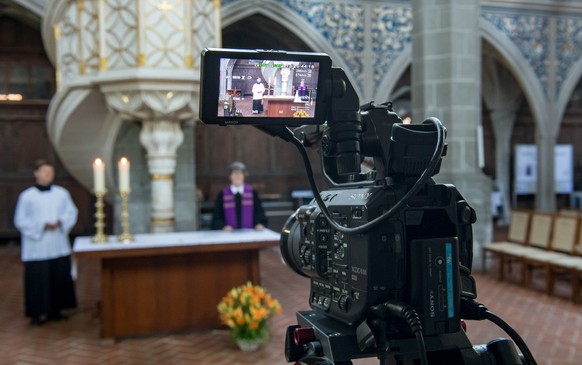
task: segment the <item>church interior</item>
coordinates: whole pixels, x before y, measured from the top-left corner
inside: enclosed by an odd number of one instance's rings
[[[136,59],[136,70],[114,69],[127,56],[109,57],[106,65],[98,55],[108,47],[100,25],[111,23],[133,30],[144,27],[143,48],[148,46],[147,16],[159,25],[168,19],[144,11],[143,24],[105,16],[104,8],[128,11],[129,6],[113,0],[48,1],[0,0],[0,203],[3,212],[0,216],[0,364],[286,364],[284,343],[286,327],[296,324],[296,311],[309,310],[310,281],[284,265],[277,239],[290,215],[313,198],[302,159],[293,146],[254,127],[206,125],[197,118],[199,60],[187,54],[183,63],[168,72],[166,62],[176,50],[159,51],[158,67],[150,65],[158,54],[153,50],[140,67],[140,56],[128,51]],[[574,215],[576,237],[569,255],[582,260],[582,169],[582,90],[582,6],[575,1],[515,0],[469,1],[477,8],[479,40],[477,81],[480,86],[475,111],[445,112],[449,145],[438,182],[449,183],[451,178],[470,203],[475,198],[477,217],[472,274],[477,284],[478,299],[512,326],[521,335],[541,365],[579,365],[582,355],[577,353],[582,329],[580,290],[581,265],[555,272],[540,260],[526,260],[516,254],[491,250],[486,244],[513,240],[512,210],[550,216]],[[403,119],[418,118],[419,112],[440,112],[413,99],[420,86],[414,56],[431,51],[414,49],[411,43],[416,34],[405,36],[400,53],[380,60],[365,52],[385,50],[371,21],[349,25],[350,11],[371,20],[375,2],[318,0],[314,2],[261,0],[185,1],[150,1],[162,13],[174,6],[192,3],[191,12],[204,14],[191,25],[207,32],[189,41],[209,43],[187,50],[196,56],[203,47],[321,52],[315,46],[327,44],[356,87],[362,105],[378,97],[377,102],[393,101],[395,112]],[[13,221],[19,194],[34,183],[31,166],[41,157],[55,164],[55,183],[68,190],[78,210],[78,220],[69,235],[72,243],[85,239],[88,249],[72,255],[78,306],[66,312],[69,319],[32,328],[23,313],[23,266],[20,260],[21,236]],[[177,248],[166,259],[179,268],[139,274],[148,277],[148,289],[168,294],[175,306],[164,307],[168,302],[135,295],[114,319],[104,318],[115,302],[102,296],[109,290],[119,296],[138,292],[130,275],[113,284],[104,279],[123,276],[134,263],[113,249],[99,257],[108,244],[89,243],[92,238],[104,233],[112,246],[120,235],[171,237],[176,233],[209,235],[216,198],[228,182],[228,169],[233,161],[243,161],[249,173],[246,180],[260,196],[268,220],[269,244],[224,256],[202,249]],[[212,320],[196,327],[197,316],[186,325],[182,317],[219,291],[226,293],[222,285],[248,274],[281,302],[282,313],[269,321],[270,339],[255,352],[243,352],[233,344],[227,326],[217,325],[218,313],[201,313]],[[467,336],[474,345],[509,336],[488,321],[467,321]],[[412,27],[410,8],[431,1],[381,1],[399,17],[391,26]],[[82,21],[92,25],[84,31],[104,37],[83,46],[87,63],[81,67],[71,60],[76,48],[66,42],[82,42]],[[117,193],[117,161],[124,156],[131,161],[131,190],[128,196]],[[107,165],[104,196],[96,197],[91,163],[101,156]],[[330,41],[330,34],[320,28],[318,16],[359,37]],[[317,149],[308,150],[316,183],[323,188],[327,182]],[[183,275],[197,276],[197,280],[175,279],[181,286],[161,288],[153,276],[177,277]],[[235,93],[235,102],[244,114],[251,115],[250,91],[246,99]],[[219,261],[236,269],[224,273],[208,270],[206,261]],[[159,266],[154,248],[140,247],[150,268]],[[547,231],[547,252],[560,233],[557,223]],[[519,26],[543,27],[539,40]],[[154,328],[131,332],[116,321]],[[305,38],[301,27],[308,24],[321,33]],[[524,244],[535,241],[536,231],[531,222]],[[352,360],[354,364],[378,364],[376,357]],[[477,122],[463,126],[462,116],[476,114]],[[149,321],[138,319],[141,308],[151,308]],[[451,75],[438,76],[437,64],[431,80],[456,79]],[[314,104],[295,100],[309,115]],[[556,148],[557,158],[535,157]],[[371,70],[377,65],[391,70],[384,72]],[[552,170],[563,180],[547,178]],[[447,51],[453,53],[461,47],[454,44]],[[469,27],[459,18],[450,22]],[[144,77],[139,67],[152,73]],[[177,323],[174,327],[156,322]],[[288,86],[292,96],[296,86]]]

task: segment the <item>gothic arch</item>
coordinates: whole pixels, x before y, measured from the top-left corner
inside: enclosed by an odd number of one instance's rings
[[[481,35],[487,42],[501,54],[506,66],[512,73],[515,78],[520,85],[526,99],[532,111],[534,122],[538,127],[542,127],[540,124],[547,119],[542,116],[547,115],[546,104],[543,88],[534,72],[515,45],[503,33],[498,30],[490,23],[481,18]]]
[[[13,0],[14,2],[27,9],[40,18],[42,18],[44,12],[47,6],[45,0]]]
[[[284,27],[308,45],[313,51],[327,53],[331,58],[335,66],[342,68],[345,72],[355,89],[358,95],[363,95],[356,81],[358,77],[352,73],[350,68],[345,62],[343,58],[326,39],[322,36],[320,31],[316,29],[308,22],[296,13],[280,3],[269,0],[247,0],[245,1],[239,1],[226,5],[222,9],[222,23],[221,25],[223,29],[252,15],[259,14],[272,20]]]
[[[546,112],[542,109],[545,103],[544,93],[541,85],[537,77],[529,65],[515,45],[502,33],[487,21],[481,20],[481,36],[485,40],[502,55],[504,63],[513,74],[520,85],[523,92],[533,112],[535,124],[539,124],[544,118],[540,117]],[[374,96],[376,100],[380,100],[386,97],[386,89],[391,94],[398,80],[405,71],[411,65],[412,59],[412,45],[410,44],[404,50],[395,60],[391,65],[389,70],[384,76],[379,84]],[[564,92],[568,86],[568,96],[576,85],[578,78],[574,78],[574,82],[569,78],[569,85],[564,84]],[[576,70],[572,72],[575,75],[582,76],[582,61],[581,59]],[[569,96],[564,98],[563,105],[567,104]]]
[[[374,93],[373,100],[384,101],[388,97],[390,97],[395,90],[394,89],[395,85],[402,76],[409,66],[411,66],[412,58],[412,46],[410,43],[394,61],[378,85]]]

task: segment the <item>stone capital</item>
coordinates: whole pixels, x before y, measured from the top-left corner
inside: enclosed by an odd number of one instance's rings
[[[106,92],[105,96],[108,107],[118,113],[122,120],[138,120],[142,121],[163,120],[182,121],[194,118],[197,109],[194,102],[193,93],[188,91],[162,90],[138,90],[116,91]]]

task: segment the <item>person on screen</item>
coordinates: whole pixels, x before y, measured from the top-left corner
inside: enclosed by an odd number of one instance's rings
[[[262,230],[266,227],[268,222],[258,193],[248,184],[244,182],[247,172],[246,166],[242,163],[237,161],[231,164],[229,177],[231,184],[223,189],[218,195],[215,203],[211,225],[211,229],[218,230],[232,231],[235,229],[251,229]]]
[[[300,83],[297,87],[297,93],[300,98],[306,97],[307,95],[307,87],[305,84],[305,80],[303,79],[301,79]]]
[[[263,95],[265,91],[265,87],[261,81],[261,78],[257,78],[255,83],[252,88],[253,100],[252,109],[252,113],[255,114],[261,114],[263,111],[263,103],[262,105],[263,99]]]

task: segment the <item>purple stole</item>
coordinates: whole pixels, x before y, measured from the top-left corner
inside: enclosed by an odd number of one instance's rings
[[[230,188],[228,185],[223,191],[223,204],[225,220],[225,224],[231,226],[236,229],[239,228],[254,228],[254,206],[253,191],[249,184],[243,184],[243,193],[241,200],[242,220],[241,218],[242,227],[238,227],[237,222],[236,206],[235,197]]]

